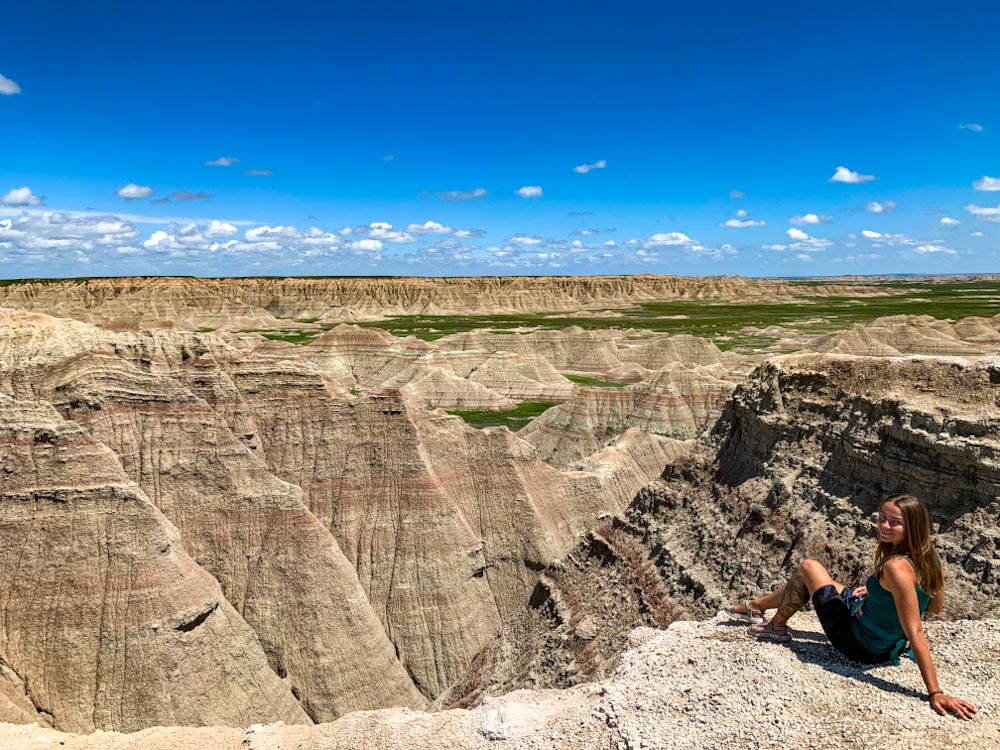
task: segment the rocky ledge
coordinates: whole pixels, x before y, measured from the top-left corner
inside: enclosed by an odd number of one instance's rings
[[[840,657],[827,643],[812,613],[800,613],[792,622],[795,640],[787,646],[753,641],[740,625],[721,616],[705,621],[677,621],[664,631],[640,627],[630,633],[630,646],[615,673],[607,680],[562,691],[520,691],[488,700],[474,709],[427,713],[396,708],[350,714],[334,722],[312,726],[258,724],[247,729],[155,727],[133,734],[72,735],[33,725],[0,724],[0,746],[12,750],[132,750],[216,748],[220,750],[315,750],[395,748],[539,748],[592,749],[777,747],[808,748],[911,748],[915,750],[958,746],[995,750],[1000,746],[1000,620],[931,622],[926,627],[942,685],[950,692],[972,701],[980,708],[976,720],[965,722],[935,714],[927,703],[917,665],[861,667]]]

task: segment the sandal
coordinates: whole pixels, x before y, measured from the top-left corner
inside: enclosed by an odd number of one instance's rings
[[[783,626],[779,628],[773,625],[773,621],[769,621],[760,625],[753,625],[748,629],[748,633],[752,636],[760,640],[766,640],[781,643],[785,643],[792,640],[792,636],[787,627]]]
[[[739,604],[729,607],[724,608],[723,612],[732,619],[752,624],[761,624],[764,622],[763,611],[755,609],[751,606],[751,600],[745,600],[742,604],[745,608],[746,612],[740,612],[735,610],[735,606],[740,606]]]

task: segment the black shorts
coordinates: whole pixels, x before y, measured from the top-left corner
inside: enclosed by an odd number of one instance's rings
[[[847,603],[831,583],[817,589],[812,596],[812,601],[819,620],[829,640],[836,649],[849,658],[860,663],[869,664],[881,663],[889,659],[888,654],[876,655],[871,653],[859,643],[854,635],[851,624],[852,616]]]

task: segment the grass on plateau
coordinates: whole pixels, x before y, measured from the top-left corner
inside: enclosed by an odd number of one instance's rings
[[[543,412],[558,404],[551,402],[538,402],[526,401],[520,403],[515,409],[501,412],[482,410],[448,410],[449,414],[461,417],[466,423],[478,429],[493,426],[505,426],[514,432],[518,431]]]
[[[606,388],[623,388],[628,384],[603,380],[598,378],[562,373],[563,377],[578,385],[587,387]]]

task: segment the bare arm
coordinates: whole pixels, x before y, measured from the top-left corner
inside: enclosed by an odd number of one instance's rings
[[[939,714],[946,715],[949,711],[962,719],[971,719],[977,710],[973,704],[958,698],[945,694],[940,689],[935,668],[921,622],[918,602],[915,589],[916,583],[916,576],[912,566],[904,558],[898,558],[887,563],[883,570],[883,586],[892,593],[900,623],[907,638],[928,691],[930,703]]]

